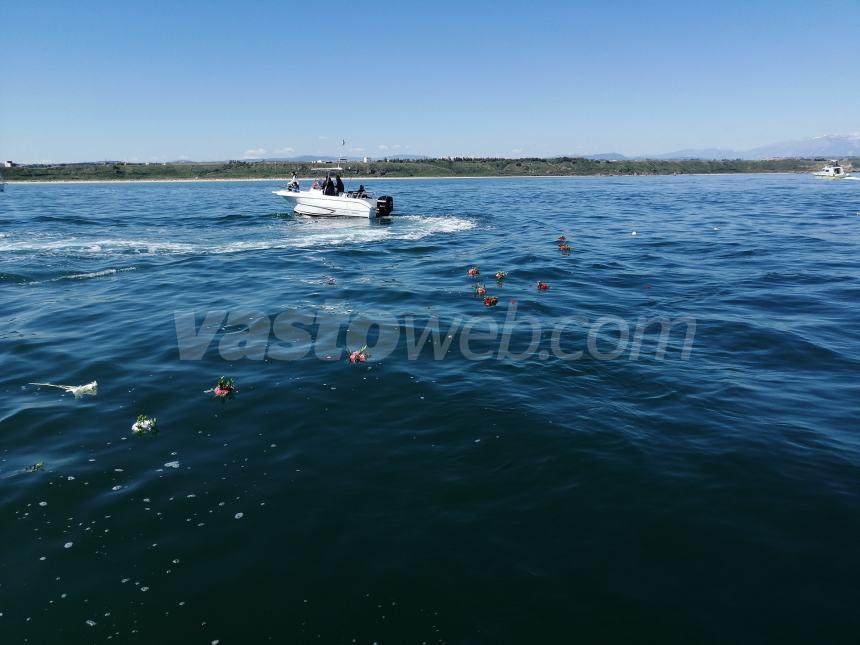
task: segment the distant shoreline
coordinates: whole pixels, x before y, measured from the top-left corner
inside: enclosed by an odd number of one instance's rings
[[[384,177],[367,176],[363,177],[344,177],[349,182],[361,181],[448,180],[502,179],[560,179],[605,177],[609,178],[656,177],[716,176],[771,175],[806,175],[808,171],[780,171],[701,173],[632,174],[626,175],[614,174],[544,175],[528,175],[434,176]],[[184,178],[170,179],[105,179],[93,180],[89,179],[37,180],[29,179],[25,180],[5,179],[7,185],[32,184],[72,185],[79,184],[145,184],[168,183],[224,183],[289,181],[290,177],[269,177],[265,178],[210,178],[188,179]],[[302,177],[298,181],[312,181],[319,177]]]
[[[373,161],[366,163],[345,163],[335,171],[332,166],[312,163],[246,162],[241,161],[171,164],[122,163],[118,162],[12,166],[3,170],[7,182],[66,183],[116,183],[220,181],[286,181],[293,173],[308,180],[331,171],[340,173],[344,181],[366,182],[396,179],[454,179],[601,176],[651,176],[811,172],[821,168],[822,161],[813,159],[732,160],[621,160],[615,161],[568,157],[543,159],[539,158],[506,159],[496,158],[477,159],[471,158]],[[844,159],[846,171],[860,165],[860,158]]]

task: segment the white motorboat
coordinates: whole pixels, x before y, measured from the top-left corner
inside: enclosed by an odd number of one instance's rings
[[[331,182],[330,173],[322,183],[315,181],[309,190],[301,190],[295,175],[286,189],[278,190],[273,193],[294,202],[294,212],[301,215],[327,217],[349,217],[374,218],[388,216],[393,210],[393,198],[389,196],[375,197],[361,186],[356,191],[344,191],[342,185],[340,191],[334,190],[333,185],[327,189],[326,184]]]
[[[840,163],[836,160],[831,160],[822,170],[812,173],[815,177],[831,179],[839,179],[844,178],[846,174]]]

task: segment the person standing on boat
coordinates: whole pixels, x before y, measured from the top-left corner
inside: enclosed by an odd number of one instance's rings
[[[345,192],[345,188],[340,175],[338,173],[335,180],[335,187],[337,196],[341,196]]]
[[[300,190],[299,184],[297,179],[297,175],[293,171],[291,180],[288,185],[286,190],[293,192],[299,192]]]

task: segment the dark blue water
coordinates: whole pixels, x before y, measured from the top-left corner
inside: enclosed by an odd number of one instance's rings
[[[280,643],[857,642],[860,566],[860,182],[828,182],[784,174],[769,176],[390,181],[371,188],[395,196],[397,217],[381,223],[295,219],[266,183],[8,186],[0,201],[0,643]],[[238,395],[224,403],[205,393],[222,374],[236,379]],[[29,382],[79,385],[98,381],[98,395],[81,397]],[[129,430],[138,413],[158,417],[159,433],[137,437]],[[493,309],[473,295],[476,282],[499,298]],[[366,363],[348,364],[346,352],[369,344]],[[563,255],[553,240],[566,234],[573,250]]]

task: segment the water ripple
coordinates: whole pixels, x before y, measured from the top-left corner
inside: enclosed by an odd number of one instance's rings
[[[676,640],[749,640],[843,642],[860,629],[853,604],[860,532],[860,444],[855,421],[860,393],[860,240],[857,183],[775,176],[372,181],[375,192],[394,194],[399,215],[384,222],[322,221],[293,216],[265,182],[211,184],[19,185],[0,197],[0,507],[4,514],[0,617],[5,642],[209,642],[528,642]],[[681,357],[683,336],[673,332],[661,357],[656,329],[632,355],[636,324],[658,317],[696,322],[690,357]],[[213,339],[194,360],[179,360],[177,315],[216,316]],[[368,335],[395,337],[391,351],[350,366],[343,350],[357,348],[352,333],[371,322]],[[540,327],[534,352],[519,356],[533,341],[530,323],[514,326],[505,360],[491,331],[503,329],[513,309]],[[440,361],[427,344],[411,361],[412,341],[433,322],[452,345]],[[82,384],[98,380],[98,395],[79,399],[29,382]],[[222,374],[237,379],[238,394],[223,403],[208,392]],[[470,360],[456,327],[469,322],[483,333],[467,349],[490,358]],[[139,413],[158,417],[159,433],[137,437],[130,428]],[[478,281],[500,299],[493,309],[473,294]],[[267,334],[254,340],[240,314],[250,315]],[[553,354],[555,342],[582,357],[565,360]],[[563,256],[554,242],[563,233],[574,248]],[[480,279],[465,276],[469,266],[480,267]]]

